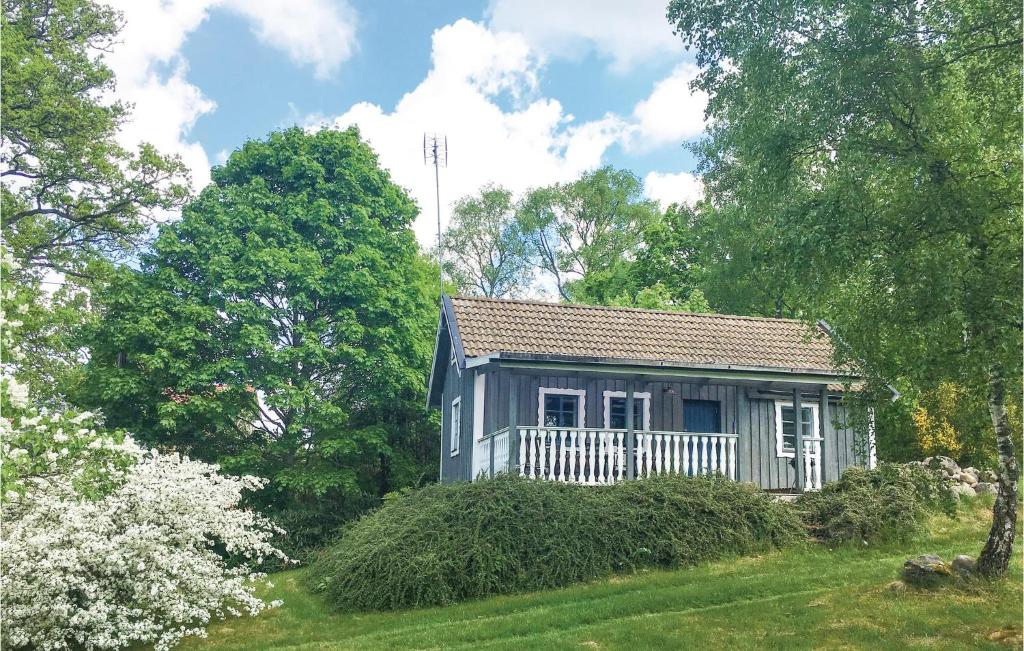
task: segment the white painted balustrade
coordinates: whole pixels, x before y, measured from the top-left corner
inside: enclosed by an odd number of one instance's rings
[[[595,485],[614,483],[626,478],[626,454],[627,434],[625,430],[519,427],[518,432],[518,472],[523,476],[539,479]],[[720,474],[737,479],[737,436],[733,434],[711,433],[636,431],[635,436],[635,477],[665,474],[697,475]]]
[[[824,439],[819,437],[805,437],[803,440],[804,490],[821,490],[822,484],[821,445]]]
[[[489,477],[502,472],[507,472],[509,463],[510,451],[510,439],[509,429],[506,427],[484,436],[474,442],[472,475],[474,479],[481,477]],[[493,473],[491,467],[491,450],[493,446]]]

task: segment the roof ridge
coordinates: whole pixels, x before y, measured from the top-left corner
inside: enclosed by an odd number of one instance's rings
[[[456,300],[497,303],[510,303],[526,305],[535,305],[559,308],[563,307],[607,311],[619,311],[638,312],[679,316],[683,315],[704,318],[731,319],[788,323],[794,323],[804,325],[813,325],[816,329],[821,330],[816,320],[814,324],[798,319],[775,317],[766,317],[712,313],[703,313],[684,311],[662,310],[646,308],[594,305],[578,303],[566,303],[524,299],[510,299],[490,297],[453,295],[451,299]]]

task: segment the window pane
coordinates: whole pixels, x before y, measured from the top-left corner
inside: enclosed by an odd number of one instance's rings
[[[610,398],[609,409],[609,425],[610,429],[626,429],[627,425],[625,417],[626,409],[626,397],[614,397]],[[643,430],[643,402],[646,398],[634,398],[633,419],[634,423],[633,426],[635,430]]]
[[[461,410],[459,401],[452,404],[451,411],[451,417],[450,421],[451,425],[450,438],[450,448],[453,453],[459,450],[459,440],[461,429]]]
[[[782,409],[783,439],[783,449],[790,451],[795,450],[796,432],[794,418],[794,411],[793,407],[784,407]],[[801,410],[802,432],[805,437],[813,436],[815,431],[814,427],[813,408],[801,406]]]
[[[577,427],[577,413],[578,397],[574,395],[565,395],[558,394],[545,396],[544,421],[544,426],[551,427]]]
[[[796,432],[795,432],[794,409],[791,407],[782,407],[782,419],[783,431],[782,435],[783,441],[783,449],[791,451],[795,450]]]

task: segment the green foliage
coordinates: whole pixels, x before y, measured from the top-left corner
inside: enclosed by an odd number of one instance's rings
[[[561,299],[588,302],[600,302],[587,294],[597,288],[601,288],[607,280],[586,282],[594,274],[617,273],[616,266],[627,260],[638,247],[644,230],[657,216],[657,206],[644,198],[642,181],[629,171],[603,167],[582,175],[578,180],[533,190],[522,202],[518,210],[519,219],[542,269],[553,276]]]
[[[114,93],[115,79],[101,57],[117,39],[122,23],[119,13],[89,0],[4,0],[0,26],[0,68],[0,207],[4,260],[0,273],[4,287],[5,312],[3,361],[40,401],[57,408],[79,380],[83,352],[77,334],[94,316],[89,293],[101,288],[111,270],[110,259],[132,253],[143,242],[154,212],[178,207],[189,191],[184,165],[175,158],[161,156],[146,144],[133,154],[117,143],[117,132],[128,114],[128,106],[107,99]]]
[[[797,504],[800,514],[813,537],[827,543],[860,542],[877,542],[891,540],[905,540],[921,532],[928,515],[940,511],[952,514],[956,501],[939,474],[915,464],[903,465],[884,463],[874,470],[852,467],[846,470],[838,481],[827,483],[819,492],[807,493],[800,497]]]
[[[827,318],[842,338],[837,360],[861,367],[877,390],[884,381],[910,386],[919,397],[948,382],[959,387],[968,413],[990,413],[1000,472],[990,538],[979,558],[978,571],[990,577],[1005,573],[1011,557],[1019,475],[1013,432],[1007,414],[1007,385],[1016,387],[1022,372],[1022,181],[1022,5],[988,0],[935,0],[884,4],[863,0],[783,0],[767,5],[757,0],[672,0],[667,15],[703,70],[693,85],[709,95],[710,134],[696,147],[707,195],[703,216],[711,240],[723,241],[715,260],[727,272],[709,274],[727,279],[750,279],[747,295],[807,319]]]
[[[716,310],[827,319],[843,337],[842,358],[861,361],[865,370],[918,396],[947,380],[964,389],[964,405],[970,413],[986,413],[990,384],[1021,377],[1021,167],[1020,147],[1022,96],[1021,5],[987,0],[928,0],[910,5],[851,1],[785,0],[768,6],[755,0],[673,0],[668,16],[703,69],[694,86],[708,93],[713,127],[696,149],[709,201],[702,204],[699,228],[708,261],[704,286]]]
[[[2,22],[2,68],[0,139],[0,162],[3,166],[2,210],[4,240],[26,268],[45,267],[77,275],[90,273],[100,254],[112,255],[138,244],[153,210],[178,206],[188,193],[181,161],[161,156],[150,146],[142,145],[137,153],[130,153],[116,143],[116,134],[128,111],[126,105],[102,99],[114,90],[115,78],[100,56],[116,41],[122,24],[118,12],[88,0],[4,0]]]
[[[793,511],[755,488],[720,478],[661,477],[597,487],[531,481],[510,476],[470,483],[439,484],[388,499],[380,509],[354,523],[336,544],[326,549],[310,568],[309,583],[338,608],[360,610],[444,604],[485,595],[550,588],[644,567],[672,567],[688,565],[732,554],[743,554],[785,545],[799,535],[800,525]]]
[[[516,211],[511,192],[501,187],[489,185],[482,187],[478,194],[464,197],[456,202],[452,209],[451,219],[443,237],[445,271],[455,284],[459,293],[492,297],[516,297],[527,289],[533,277],[534,268],[529,242],[516,215]]]
[[[3,406],[4,418],[0,420],[0,501],[6,508],[13,495],[24,495],[37,482],[45,482],[56,476],[71,477],[71,483],[77,494],[90,499],[102,497],[118,486],[126,469],[138,461],[122,444],[125,440],[124,433],[105,431],[93,413],[63,411],[41,411],[30,405],[19,405],[17,400],[12,400],[10,379],[0,380],[0,402]]]
[[[673,204],[666,211],[650,220],[643,229],[641,238],[635,242],[632,249],[623,252],[619,259],[606,263],[604,267],[590,271],[579,279],[572,282],[573,300],[592,304],[664,310],[706,313],[713,311],[700,287],[703,274],[699,241],[694,228],[695,213],[686,206]]]
[[[436,422],[423,413],[424,392],[436,318],[434,277],[419,254],[410,225],[417,207],[389,177],[356,130],[307,133],[295,127],[246,144],[212,172],[213,182],[185,209],[181,220],[162,227],[151,253],[142,256],[140,272],[122,270],[103,297],[104,319],[92,334],[91,358],[79,400],[103,409],[112,425],[146,434],[150,443],[173,447],[204,460],[216,461],[232,472],[260,475],[272,481],[259,497],[268,513],[302,508],[348,518],[384,492],[430,479],[436,474]]]

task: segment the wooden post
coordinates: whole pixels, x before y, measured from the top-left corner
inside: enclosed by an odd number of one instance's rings
[[[797,492],[803,492],[805,484],[804,471],[803,441],[800,388],[798,387],[793,389],[793,403],[795,430],[795,457],[797,488]]]
[[[626,430],[627,479],[634,479],[636,474],[635,463],[635,443],[634,420],[633,418],[635,383],[633,379],[627,379],[625,388],[626,396],[625,412],[626,410]]]
[[[830,464],[826,462],[834,451],[828,447],[829,439],[827,435],[830,418],[828,400],[828,388],[826,384],[820,389],[819,404],[819,437],[823,439],[821,442],[821,453],[817,461],[819,465],[819,470],[818,475],[821,479],[822,484],[830,480],[837,480],[839,477],[827,477],[827,469]]]
[[[519,453],[519,433],[517,428],[518,406],[518,395],[519,383],[516,376],[510,373],[509,378],[509,410],[508,421],[509,443],[510,447],[509,454],[509,473],[516,472],[520,464]],[[492,441],[492,451],[493,449],[493,439]]]

